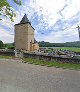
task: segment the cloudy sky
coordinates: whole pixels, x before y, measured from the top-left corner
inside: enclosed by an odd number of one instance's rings
[[[16,18],[15,16],[13,24],[9,19],[5,18],[1,21],[0,22],[0,40],[1,40],[5,43],[9,43],[14,42],[14,25],[20,22],[25,13],[26,13],[26,14],[32,25],[35,29],[35,37],[37,41],[43,41],[55,43],[59,42],[59,43],[63,42],[67,42],[78,41],[79,39],[78,34],[77,25],[80,25],[80,1],[78,0],[22,0],[22,5],[20,6],[16,5],[13,1],[14,0],[8,0],[8,1],[12,7],[16,14]]]

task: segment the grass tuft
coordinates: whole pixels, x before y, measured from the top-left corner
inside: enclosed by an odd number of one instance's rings
[[[0,59],[10,59],[15,57],[13,56],[6,56],[0,55]]]
[[[29,63],[37,65],[45,66],[52,67],[60,68],[60,67],[64,69],[76,69],[74,70],[80,69],[80,64],[75,64],[69,63],[65,63],[52,61],[48,61],[36,59],[30,58],[24,58],[23,61],[25,63]]]

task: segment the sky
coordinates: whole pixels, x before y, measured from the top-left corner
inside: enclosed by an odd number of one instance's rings
[[[28,18],[31,23],[31,24],[35,29],[35,39],[38,41],[42,41],[54,43],[59,43],[68,42],[79,41],[78,31],[77,26],[80,25],[80,2],[79,0],[75,1],[77,0],[22,0],[22,5],[20,6],[14,3],[13,0],[8,0],[8,1],[12,7],[12,8],[16,14],[16,17],[14,17],[14,22],[11,22],[10,19],[6,18],[3,18],[1,22],[0,20],[0,40],[1,40],[5,43],[10,43],[14,42],[14,34],[15,30],[14,25],[20,22],[22,18],[24,15],[25,14],[26,14]]]

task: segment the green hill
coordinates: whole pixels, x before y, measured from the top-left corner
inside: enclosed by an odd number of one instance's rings
[[[51,43],[42,41],[40,42],[39,43],[40,47],[80,47],[80,41],[72,42],[60,43]]]

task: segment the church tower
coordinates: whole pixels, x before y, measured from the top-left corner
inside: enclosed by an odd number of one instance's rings
[[[34,38],[34,29],[31,24],[26,15],[27,14],[25,14],[21,21],[19,22],[21,23],[16,24],[15,27],[15,49],[29,51],[33,51],[33,48],[32,50],[33,46],[32,48],[33,44],[35,43]],[[38,48],[39,50],[39,47]]]

